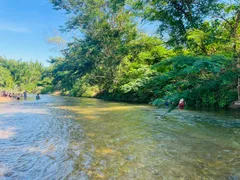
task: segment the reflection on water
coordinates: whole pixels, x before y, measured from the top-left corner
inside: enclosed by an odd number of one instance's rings
[[[43,96],[41,101],[29,101],[13,102],[6,104],[0,104],[0,179],[124,179],[141,179],[145,180],[156,179],[240,179],[240,121],[238,112],[185,111],[174,111],[164,117],[160,116],[166,111],[148,106],[109,102],[93,99],[76,98]]]
[[[10,137],[15,135],[14,129],[15,130],[14,128],[9,128],[5,130],[0,130],[0,139],[6,139],[10,138]]]

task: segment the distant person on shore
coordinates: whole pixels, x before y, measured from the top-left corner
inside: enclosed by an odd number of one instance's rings
[[[25,91],[23,92],[24,100],[27,100],[27,91]]]
[[[184,109],[185,106],[185,102],[183,98],[181,99],[180,100],[178,105],[179,109]]]
[[[41,99],[39,93],[38,93],[36,97],[36,100],[40,100]]]

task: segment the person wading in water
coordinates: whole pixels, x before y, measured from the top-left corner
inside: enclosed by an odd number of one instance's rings
[[[27,100],[27,91],[24,91],[23,96],[24,94],[24,100]]]
[[[41,99],[39,93],[38,93],[36,97],[36,100],[40,100]]]
[[[180,99],[178,106],[179,109],[184,109],[185,103],[184,99],[182,99],[184,98]]]

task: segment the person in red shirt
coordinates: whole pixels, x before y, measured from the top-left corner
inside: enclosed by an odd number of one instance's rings
[[[180,100],[178,105],[179,109],[184,109],[185,103],[184,99],[183,98],[181,99]]]

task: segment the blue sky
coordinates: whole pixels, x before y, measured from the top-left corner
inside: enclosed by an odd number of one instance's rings
[[[17,59],[21,59],[24,61],[37,60],[41,62],[46,66],[49,64],[45,61],[51,56],[59,56],[60,52],[55,49],[53,51],[53,46],[47,43],[46,39],[54,36],[59,35],[66,39],[70,39],[71,34],[60,34],[59,27],[65,23],[68,17],[63,11],[57,11],[53,9],[53,5],[47,0],[0,0],[0,56],[8,58]],[[153,35],[156,29],[156,25],[147,23],[149,24],[140,25],[140,29],[146,32],[150,35]]]
[[[54,10],[52,4],[47,0],[0,0],[0,56],[8,58],[21,59],[24,61],[34,60],[38,60],[47,65],[46,61],[49,56],[56,56],[60,53],[52,49],[52,45],[50,45],[46,42],[46,38],[51,36],[60,35],[58,31],[60,25],[63,25],[66,20],[67,16],[62,12]]]

